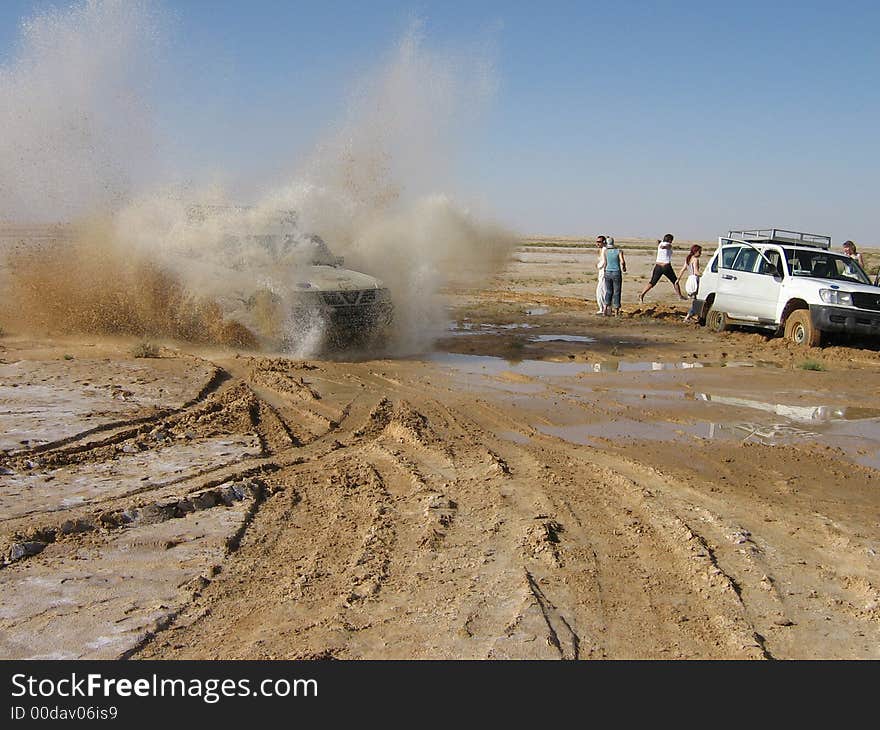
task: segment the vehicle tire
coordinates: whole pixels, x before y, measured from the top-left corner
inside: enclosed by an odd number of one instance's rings
[[[815,347],[821,345],[822,332],[814,327],[810,315],[809,310],[801,309],[791,313],[786,321],[784,333],[786,338],[798,345],[802,345],[808,347]]]
[[[707,326],[707,317],[711,307],[710,303],[703,302],[697,317],[698,324],[701,326]]]
[[[715,332],[723,332],[728,329],[728,318],[726,313],[713,308],[709,312],[706,318],[706,324],[708,328]]]

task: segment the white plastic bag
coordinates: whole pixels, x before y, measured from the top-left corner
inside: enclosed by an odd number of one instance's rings
[[[692,296],[696,295],[699,287],[699,277],[694,274],[690,274],[687,278],[685,285],[685,291],[688,296]]]

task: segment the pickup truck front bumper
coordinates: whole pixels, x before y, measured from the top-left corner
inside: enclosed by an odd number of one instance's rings
[[[880,337],[880,311],[874,311],[844,307],[840,307],[820,305],[810,305],[810,313],[813,326],[821,331],[876,336]]]

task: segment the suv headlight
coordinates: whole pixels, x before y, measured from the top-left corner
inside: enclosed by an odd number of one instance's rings
[[[845,292],[833,289],[819,289],[819,295],[823,302],[830,304],[852,306],[852,294],[849,292]]]

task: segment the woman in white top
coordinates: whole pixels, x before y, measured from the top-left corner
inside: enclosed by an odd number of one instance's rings
[[[702,252],[702,247],[695,244],[691,248],[684,265],[677,276],[680,280],[687,272],[686,288],[689,298],[691,298],[691,305],[687,314],[684,318],[684,322],[697,321],[699,314],[697,307],[697,297],[701,273],[699,260]]]
[[[858,253],[856,246],[853,241],[848,240],[843,243],[843,250],[844,254],[856,260],[864,270],[864,261],[861,253]]]
[[[598,281],[596,289],[597,314],[602,315],[605,309],[605,294],[606,290],[604,272],[605,264],[604,259],[601,254],[606,244],[606,237],[601,235],[596,238],[596,244],[598,251],[597,270],[598,268]]]

